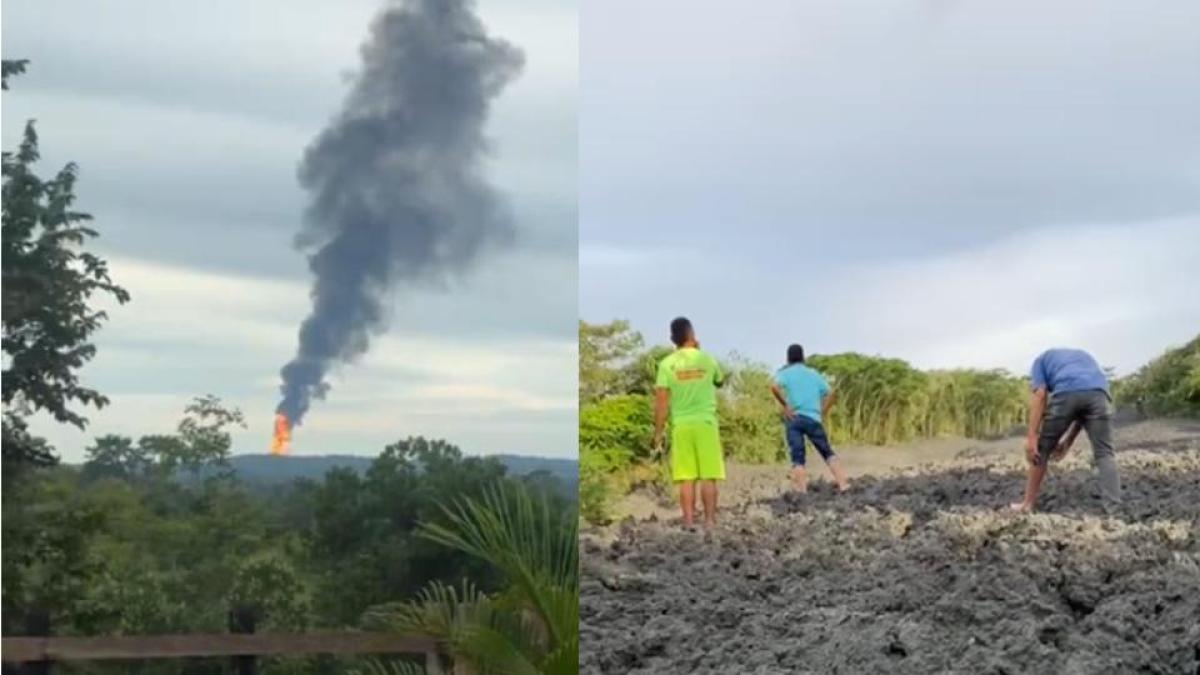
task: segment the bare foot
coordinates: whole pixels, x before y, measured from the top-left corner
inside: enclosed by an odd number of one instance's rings
[[[841,485],[836,488],[837,494],[844,494],[850,491],[850,487],[848,483],[847,484]]]

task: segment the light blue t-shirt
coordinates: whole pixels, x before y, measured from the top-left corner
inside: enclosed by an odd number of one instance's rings
[[[794,412],[819,422],[821,421],[821,399],[830,392],[830,388],[825,378],[817,371],[801,363],[786,366],[775,374],[775,381],[782,391],[789,406]]]
[[[1096,390],[1108,390],[1107,377],[1094,358],[1085,351],[1077,349],[1056,348],[1045,351],[1035,360],[1031,369],[1030,384],[1032,391],[1045,387],[1050,393]]]

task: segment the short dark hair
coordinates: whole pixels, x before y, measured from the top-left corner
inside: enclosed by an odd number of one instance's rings
[[[805,360],[804,350],[802,346],[798,344],[791,344],[787,349],[787,363],[790,365],[797,363],[803,363]]]
[[[671,340],[677,347],[681,346],[691,338],[693,333],[693,328],[691,323],[686,317],[677,317],[671,322],[670,327]]]

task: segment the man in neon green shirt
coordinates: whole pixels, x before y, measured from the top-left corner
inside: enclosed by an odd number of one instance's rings
[[[695,507],[695,484],[699,480],[706,530],[714,526],[717,501],[717,481],[725,479],[725,470],[718,430],[716,388],[723,384],[724,377],[716,360],[709,354],[700,350],[692,325],[688,319],[681,317],[671,322],[671,339],[677,349],[661,361],[657,369],[656,386],[654,442],[656,449],[661,449],[664,425],[669,407],[671,423],[671,467],[673,481],[678,485],[684,526],[689,529],[693,526]]]

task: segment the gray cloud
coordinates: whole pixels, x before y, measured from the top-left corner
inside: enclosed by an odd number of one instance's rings
[[[670,241],[677,226],[686,227],[693,241],[725,241],[731,228],[752,242],[784,229],[818,241],[832,255],[910,255],[988,240],[1016,229],[1058,223],[1155,219],[1200,210],[1196,164],[1200,130],[1193,122],[1200,103],[1200,46],[1190,29],[1200,18],[1196,4],[1174,1],[1135,11],[1124,3],[961,4],[936,20],[919,7],[860,3],[756,3],[732,23],[724,13],[688,10],[688,21],[672,21],[685,6],[670,2],[637,8],[640,27],[629,30],[624,19],[635,5],[617,0],[585,15],[582,59],[589,71],[583,94],[581,201],[584,242]],[[656,36],[669,24],[673,35],[669,49]]]
[[[1088,338],[1080,310],[1107,316],[1111,293],[1087,294],[1087,286],[1113,288],[1114,279],[1133,284],[1154,319],[1125,317],[1092,329],[1125,338],[1102,345],[1123,368],[1150,357],[1200,320],[1183,306],[1135,283],[1145,265],[1177,264],[1170,247],[1196,243],[1159,227],[1164,220],[1194,225],[1200,215],[1200,46],[1192,29],[1200,20],[1200,4],[1178,1],[1137,7],[1123,3],[756,3],[740,8],[736,20],[710,3],[612,1],[585,7],[581,59],[587,70],[581,98],[581,311],[592,320],[629,316],[655,340],[665,339],[665,322],[678,313],[693,314],[710,344],[774,363],[787,339],[805,339],[821,350],[884,352],[944,365],[909,339],[915,330],[949,354],[992,358],[991,364],[1015,367],[1023,356],[953,347],[994,345],[994,336],[1029,341]],[[1027,301],[1028,306],[999,305],[992,320],[960,325],[953,302],[993,304],[991,296],[920,294],[984,283]],[[1068,304],[1022,293],[1033,286],[1021,274],[1059,278],[1069,268],[1077,277],[1062,282],[1080,301]],[[978,257],[1014,242],[1027,242],[1032,259]],[[1065,324],[1013,332],[1013,324],[1061,311]],[[1106,232],[1147,239],[1148,251],[1140,260]],[[874,274],[923,274],[929,285],[902,285]],[[985,260],[981,278],[947,261]],[[1183,270],[1169,283],[1200,286],[1196,271]],[[1159,333],[1124,329],[1147,320],[1163,328]],[[1106,241],[1111,249],[1079,251],[1079,242]],[[911,308],[910,326],[893,319]]]
[[[97,249],[126,263],[158,265],[179,291],[240,293],[209,290],[214,280],[287,285],[304,304],[309,270],[290,244],[305,210],[305,194],[294,178],[304,147],[335,115],[347,91],[365,29],[383,2],[261,1],[75,3],[69,0],[14,0],[3,4],[4,55],[31,58],[31,68],[4,97],[3,144],[11,148],[25,119],[37,118],[43,141],[44,172],[71,160],[80,164],[79,207],[93,214],[101,234]],[[402,333],[467,345],[489,345],[503,353],[542,341],[573,340],[576,297],[576,9],[546,0],[493,0],[480,7],[489,30],[518,44],[528,55],[526,73],[498,99],[487,131],[500,151],[480,169],[509,199],[517,237],[492,263],[440,288],[415,288],[385,296],[385,311],[408,315]],[[99,337],[100,356],[83,377],[113,398],[114,406],[92,416],[95,425],[87,435],[67,434],[49,424],[39,430],[62,442],[64,455],[75,458],[91,433],[110,429],[142,434],[159,414],[159,429],[170,429],[186,397],[211,390],[246,408],[253,427],[238,443],[260,451],[277,393],[269,377],[294,344],[294,327],[304,312],[292,306],[282,317],[270,307],[257,308],[252,315],[277,322],[269,329],[223,305],[227,294],[192,311],[210,317],[197,331],[175,330],[188,316],[170,311],[157,281],[128,278],[135,302],[118,310]],[[372,451],[399,433],[444,434],[477,451],[495,450],[484,434],[446,434],[450,427],[430,410],[424,418],[396,416],[397,428],[356,434],[310,422],[297,451]],[[571,447],[522,408],[510,408],[511,448],[560,453]],[[406,406],[405,394],[443,375],[416,376],[393,364],[386,371],[396,380],[377,406]],[[245,342],[288,321],[293,327],[281,345],[250,350]],[[339,372],[339,391],[358,393],[357,379],[373,381],[369,364]],[[576,370],[572,356],[536,366],[568,380]],[[347,420],[354,412],[331,405]],[[488,386],[513,386],[503,379]],[[431,404],[452,411],[450,402]],[[538,396],[561,396],[557,389]]]

